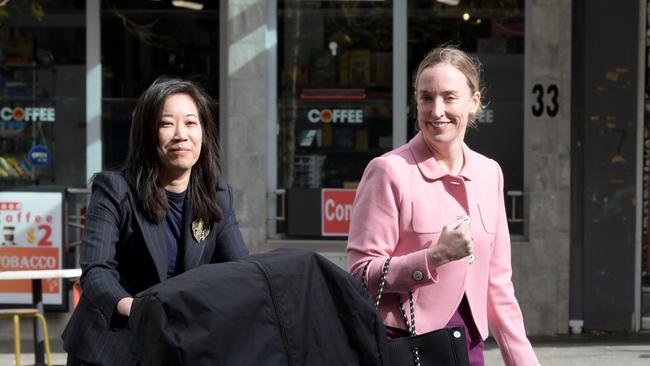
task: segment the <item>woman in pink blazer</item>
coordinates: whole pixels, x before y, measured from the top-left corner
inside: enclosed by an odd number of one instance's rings
[[[453,47],[443,47],[432,50],[419,64],[414,84],[419,132],[409,143],[371,161],[365,171],[357,192],[353,209],[348,244],[348,267],[352,274],[360,278],[368,261],[367,283],[370,295],[376,292],[383,265],[387,258],[392,257],[379,312],[383,315],[389,337],[409,336],[396,298],[408,299],[408,292],[413,291],[417,332],[422,333],[445,327],[465,326],[471,365],[483,365],[483,341],[488,335],[488,325],[496,339],[506,365],[539,365],[538,361],[525,332],[522,314],[515,296],[511,276],[511,248],[504,203],[503,175],[498,163],[469,149],[463,142],[467,126],[475,126],[475,118],[481,112],[480,75],[478,65],[467,54]]]

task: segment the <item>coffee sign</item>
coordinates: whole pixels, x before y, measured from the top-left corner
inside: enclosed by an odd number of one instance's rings
[[[62,268],[62,220],[63,194],[54,192],[0,192],[0,228],[2,232],[2,240],[0,247],[0,271],[33,270],[49,270]],[[15,281],[0,281],[0,303],[19,304],[32,304],[30,280],[17,280]],[[62,305],[63,295],[61,279],[49,279],[42,282],[44,304]]]
[[[12,135],[22,133],[27,122],[39,122],[54,123],[56,119],[56,110],[52,107],[29,107],[17,106],[13,107],[3,106],[0,109],[0,135]]]
[[[312,123],[323,123],[327,124],[331,123],[338,124],[359,124],[363,123],[363,109],[312,109],[307,112],[308,121]]]

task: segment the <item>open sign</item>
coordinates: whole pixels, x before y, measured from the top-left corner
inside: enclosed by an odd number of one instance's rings
[[[28,159],[33,166],[38,167],[45,167],[49,165],[51,160],[51,154],[49,150],[46,146],[42,145],[36,145],[32,147],[28,153]]]

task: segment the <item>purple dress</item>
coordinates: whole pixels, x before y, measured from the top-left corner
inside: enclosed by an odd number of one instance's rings
[[[468,350],[469,360],[471,366],[484,366],[484,359],[483,355],[484,347],[484,343],[474,322],[467,299],[464,295],[463,298],[459,306],[445,327],[445,328],[460,327],[464,327]],[[389,340],[403,337],[407,337],[410,335],[407,330],[387,326],[386,329],[387,336]],[[416,327],[417,325],[417,315],[416,317]]]

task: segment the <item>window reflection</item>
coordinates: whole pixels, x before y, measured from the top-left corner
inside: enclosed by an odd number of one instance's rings
[[[85,184],[85,144],[69,144],[65,141],[85,141],[85,131],[78,126],[85,124],[85,3],[77,1],[40,2],[24,1],[12,1],[1,4],[0,12],[0,108],[3,112],[0,124],[0,187],[48,185],[65,186],[76,186]]]
[[[126,157],[131,114],[137,98],[157,76],[165,74],[189,78],[199,82],[217,101],[219,85],[219,18],[217,1],[195,1],[204,6],[195,11],[196,7],[178,6],[169,1],[149,1],[103,0],[102,5],[102,34],[103,101],[102,110],[104,149],[104,167],[109,168],[118,166]]]
[[[379,2],[355,1],[280,1],[278,10],[280,42],[279,53],[280,82],[279,98],[279,187],[288,188],[355,187],[365,166],[371,158],[391,149],[392,61],[392,5],[391,1]]]
[[[287,191],[288,221],[280,223],[279,232],[286,231],[290,237],[305,236],[320,236],[320,200],[322,188],[344,188],[352,190],[357,186],[365,167],[371,159],[391,149],[392,143],[392,1],[291,1],[278,2],[279,57],[278,154],[278,187]]]
[[[409,70],[415,70],[419,61],[429,50],[443,43],[453,43],[478,58],[483,66],[483,102],[486,113],[478,121],[478,129],[469,129],[465,140],[471,148],[498,161],[504,171],[505,191],[511,193],[505,198],[511,235],[524,235],[524,204],[525,194],[523,190],[523,118],[524,66],[524,0],[461,1],[451,0],[436,1],[424,0],[408,0],[408,58]],[[415,135],[415,108],[410,108],[409,138]],[[412,90],[412,79],[408,79],[408,90]]]

